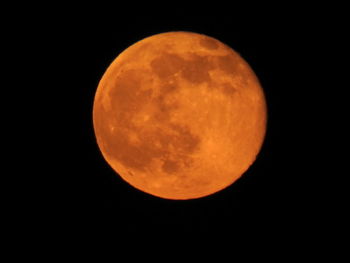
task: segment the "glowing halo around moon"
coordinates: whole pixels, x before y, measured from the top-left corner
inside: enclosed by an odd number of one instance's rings
[[[213,38],[200,34],[188,32],[169,32],[151,36],[132,45],[121,53],[108,68],[99,83],[94,100],[93,113],[93,122],[97,143],[106,161],[124,180],[136,188],[152,195],[168,199],[191,199],[207,196],[226,188],[237,180],[253,163],[260,150],[265,136],[267,115],[266,103],[263,91],[256,76],[248,64],[239,55],[228,46]]]

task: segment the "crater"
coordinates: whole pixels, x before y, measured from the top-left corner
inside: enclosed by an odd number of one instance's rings
[[[228,96],[232,97],[237,91],[233,86],[232,84],[228,83],[224,83],[223,85],[222,83],[221,89],[224,94]]]
[[[218,49],[219,46],[218,41],[212,38],[206,37],[203,38],[199,41],[201,42],[199,42],[201,46],[207,49],[212,50]]]
[[[239,58],[238,56],[234,54],[230,54],[230,55],[223,56],[219,56],[215,59],[217,62],[219,69],[220,69],[227,73],[232,74],[237,74],[239,71]]]
[[[161,115],[166,114],[170,114],[170,112],[178,108],[178,104],[174,101],[171,101],[166,95],[162,94],[160,95],[154,99],[154,101],[157,106],[157,110],[156,114],[160,114]]]
[[[159,154],[151,154],[156,158],[160,156],[163,158],[165,157],[165,160],[162,166],[162,170],[166,173],[170,174],[178,172],[179,169],[191,163],[191,154],[193,154],[199,146],[200,142],[200,138],[194,135],[190,132],[189,128],[181,126],[177,124],[173,124],[169,125],[165,125],[169,128],[160,130],[158,133],[152,135],[153,142],[151,138],[144,141],[150,146],[154,144],[154,140],[156,140],[160,143],[161,147],[159,150]]]
[[[171,76],[180,71],[183,67],[185,63],[184,59],[179,56],[175,54],[167,53],[165,53],[161,55],[152,60],[150,64],[155,74],[161,79],[167,78]]]
[[[169,83],[161,86],[160,91],[160,93],[157,97],[153,98],[153,103],[156,107],[156,110],[153,117],[158,121],[162,122],[167,122],[169,119],[170,113],[174,110],[178,108],[178,103],[173,99],[169,95],[177,90],[178,88],[176,83]]]
[[[188,61],[187,62],[184,67],[182,73],[183,78],[193,83],[200,83],[207,82],[211,80],[209,73],[209,70],[213,68],[213,66],[210,62],[208,57],[193,55],[192,59]]]
[[[188,167],[192,163],[191,154],[195,152],[199,147],[201,141],[200,138],[192,133],[189,127],[183,125],[170,122],[169,117],[170,113],[179,106],[175,102],[170,95],[179,87],[174,83],[169,82],[161,87],[161,93],[158,97],[154,97],[151,89],[145,89],[145,87],[152,87],[151,78],[147,75],[152,75],[148,71],[133,69],[122,71],[111,84],[116,85],[110,89],[109,94],[112,104],[112,109],[103,113],[104,117],[99,117],[96,124],[99,136],[104,139],[103,148],[105,153],[118,161],[127,168],[145,172],[150,166],[153,160],[164,160],[161,169],[167,174],[174,174],[184,167]],[[210,67],[207,59],[199,56],[195,56],[189,61],[185,61],[175,55],[167,54],[158,58],[152,62],[154,69],[160,77],[167,77],[177,72],[182,71],[187,78],[195,82],[206,81],[208,78],[208,71]],[[135,114],[143,112],[144,108],[149,103],[154,104],[158,107],[154,114],[155,125],[151,126],[149,125],[142,128],[136,126],[132,121]],[[112,124],[116,128],[112,131],[110,127]]]
[[[161,90],[162,94],[166,95],[173,92],[177,90],[178,88],[176,83],[167,83],[161,86]]]
[[[182,126],[178,124],[170,124],[171,129],[174,131],[174,135],[172,140],[172,144],[176,150],[180,153],[184,153],[186,154],[195,152],[195,151],[198,147],[200,143],[200,139],[199,137],[194,135],[187,126]]]
[[[162,166],[162,170],[167,173],[170,174],[172,174],[178,172],[180,168],[179,165],[179,163],[175,161],[167,159],[168,160],[165,160]]]
[[[107,144],[104,147],[106,153],[112,157],[116,159],[121,163],[127,168],[135,169],[141,171],[145,171],[145,169],[149,164],[153,158],[159,158],[165,154],[165,149],[157,149],[149,142],[155,135],[143,134],[139,133],[140,143],[136,144],[129,139],[129,134],[133,130],[120,128],[113,134],[105,132],[101,135],[106,139]],[[147,140],[144,139],[147,138]]]
[[[199,137],[192,134],[188,127],[175,124],[163,123],[161,127],[157,128],[152,127],[141,130],[134,126],[125,128],[124,124],[119,122],[113,133],[108,127],[108,118],[111,116],[106,116],[106,119],[101,119],[97,126],[98,127],[98,133],[104,140],[103,148],[105,153],[116,159],[127,168],[143,171],[150,167],[150,163],[155,159],[160,159],[165,160],[161,168],[164,172],[169,174],[174,173],[182,167],[187,167],[191,162],[191,156],[199,147],[201,141]],[[138,138],[137,143],[131,138],[134,133]]]
[[[129,126],[131,116],[140,111],[147,104],[151,101],[152,93],[153,93],[152,89],[142,89],[142,87],[150,86],[151,80],[147,76],[147,72],[140,70],[133,69],[122,72],[116,79],[114,83],[114,87],[110,88],[109,97],[112,102],[111,105],[113,114],[113,118],[119,123],[123,123],[123,126]]]
[[[155,74],[161,79],[168,79],[172,77],[177,73],[181,73],[182,77],[190,82],[195,83],[201,83],[206,82],[211,80],[210,76],[208,71],[212,69],[214,65],[210,60],[210,56],[200,56],[195,54],[191,54],[191,58],[184,60],[181,56],[174,54],[169,53],[165,53],[151,61],[150,65]]]

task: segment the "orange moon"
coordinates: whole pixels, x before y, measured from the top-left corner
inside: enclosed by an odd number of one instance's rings
[[[260,150],[265,136],[267,115],[266,103],[263,90],[256,76],[248,64],[239,54],[223,43],[209,36],[188,32],[169,32],[150,36],[130,46],[119,55],[107,69],[99,83],[95,96],[93,110],[93,123],[97,143],[107,163],[128,183],[138,189],[154,196],[169,199],[192,199],[207,196],[226,188],[240,178],[255,160]]]

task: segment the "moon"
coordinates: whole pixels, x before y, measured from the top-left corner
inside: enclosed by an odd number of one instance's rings
[[[255,160],[261,148],[266,132],[267,111],[264,93],[257,77],[244,59],[235,51],[220,41],[206,35],[189,32],[167,32],[145,38],[132,45],[119,54],[107,69],[99,83],[95,95],[93,109],[93,125],[98,146],[105,160],[121,178],[134,187],[144,192],[161,198],[181,200],[199,198],[213,194],[229,186],[244,174]]]

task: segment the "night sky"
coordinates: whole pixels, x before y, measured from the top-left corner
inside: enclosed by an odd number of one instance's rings
[[[75,19],[73,14],[51,18],[49,28],[42,26],[45,20],[36,22],[28,28],[26,38],[40,41],[33,42],[32,60],[39,64],[34,70],[45,77],[37,78],[39,99],[44,107],[37,107],[35,111],[43,128],[39,134],[40,146],[32,146],[38,154],[32,154],[40,163],[36,171],[41,177],[37,199],[39,212],[47,225],[58,230],[84,233],[113,231],[117,232],[140,233],[144,231],[155,234],[170,233],[192,234],[197,233],[240,233],[248,236],[254,233],[271,236],[278,239],[299,233],[313,224],[307,215],[312,209],[312,201],[308,200],[309,183],[314,175],[307,166],[313,136],[308,128],[313,119],[313,109],[305,113],[310,102],[307,98],[314,88],[305,77],[313,74],[308,66],[313,59],[313,45],[307,41],[313,31],[313,23],[306,24],[299,19],[281,13],[270,19],[263,16],[245,20],[237,19],[232,15],[219,13],[210,17],[205,15],[179,15],[139,16],[129,20],[119,19],[95,19],[93,15]],[[216,194],[196,200],[181,201],[165,200],[143,193],[124,182],[109,166],[103,158],[95,141],[92,119],[93,99],[99,81],[108,66],[118,54],[132,44],[148,36],[169,31],[192,31],[214,37],[233,48],[248,62],[258,77],[265,92],[268,110],[267,134],[262,149],[255,162],[245,174],[231,186]],[[39,59],[36,52],[41,54]]]

